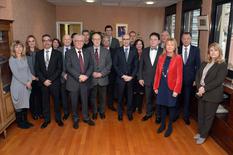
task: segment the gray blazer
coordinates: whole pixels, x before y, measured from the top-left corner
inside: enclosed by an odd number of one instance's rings
[[[79,88],[80,84],[79,79],[80,74],[81,76],[81,72],[78,55],[77,54],[75,48],[72,48],[68,53],[67,51],[65,55],[66,63],[66,70],[68,77],[67,75],[66,88],[69,91],[77,91]],[[85,72],[84,74],[89,77],[92,75],[93,71],[93,61],[91,55],[92,54],[85,49],[82,49],[83,53],[84,63],[84,68]],[[86,84],[88,87],[89,85],[90,78],[87,78],[89,79],[81,84]]]
[[[36,52],[31,52],[30,55],[27,55],[27,61],[31,72],[33,76],[36,76],[35,70],[35,66]]]
[[[112,38],[112,39],[110,47],[114,49],[116,49],[120,47],[120,45],[119,40],[113,37]]]
[[[104,48],[105,47],[100,47],[99,64],[98,66],[95,58],[95,54],[94,47],[90,47],[86,50],[92,54],[92,59],[94,63],[93,72],[100,72],[103,76],[103,77],[96,79],[93,76],[91,82],[91,86],[93,86],[97,85],[104,86],[108,85],[109,81],[108,80],[108,76],[111,70],[112,62],[110,51]]]
[[[221,102],[223,98],[223,83],[228,72],[226,63],[225,62],[220,64],[216,63],[209,69],[204,80],[205,84],[204,89],[205,87],[205,92],[201,98],[199,99],[202,99],[206,101],[217,103]],[[201,87],[200,82],[202,75],[204,69],[207,63],[205,62],[204,61],[201,65],[200,69],[199,69],[196,74],[196,78],[195,82],[198,90]]]

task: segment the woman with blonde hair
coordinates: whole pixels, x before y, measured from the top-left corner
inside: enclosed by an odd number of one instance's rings
[[[161,133],[165,128],[165,121],[167,113],[167,108],[169,112],[169,122],[168,127],[164,135],[166,137],[170,136],[173,130],[172,126],[173,118],[174,120],[176,102],[178,94],[181,92],[182,84],[182,80],[183,66],[182,57],[178,54],[177,47],[177,43],[175,39],[171,38],[166,41],[164,50],[162,55],[160,55],[157,66],[155,76],[153,89],[157,95],[157,99],[156,103],[161,106],[161,125],[157,131],[157,133]]]
[[[208,136],[209,131],[212,125],[215,115],[217,109],[220,102],[222,101],[223,97],[223,83],[227,74],[227,66],[225,62],[224,62],[222,50],[219,44],[217,43],[214,43],[210,44],[208,49],[207,60],[202,63],[200,68],[197,73],[195,82],[196,82],[197,91],[196,95],[198,96],[198,133],[194,136],[194,140],[195,138],[197,144],[201,144],[205,142],[205,141]]]
[[[21,42],[17,40],[12,43],[11,52],[11,56],[9,60],[9,65],[12,72],[12,79],[10,89],[13,103],[16,113],[16,122],[19,128],[27,129],[33,126],[34,125],[27,121],[27,110],[29,107],[29,99],[31,87],[32,77],[27,61],[25,53],[25,48],[22,42]]]

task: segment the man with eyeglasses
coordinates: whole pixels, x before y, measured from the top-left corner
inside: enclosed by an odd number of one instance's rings
[[[51,36],[48,34],[44,34],[42,37],[43,48],[45,48],[36,54],[36,62],[35,67],[37,75],[38,73],[39,80],[41,84],[42,100],[42,106],[44,119],[44,123],[41,126],[41,128],[46,128],[51,121],[50,102],[50,96],[51,94],[54,98],[54,103],[55,117],[56,121],[59,126],[63,126],[64,125],[61,119],[60,107],[59,106],[60,82],[60,78],[62,71],[62,54],[58,51],[52,49],[52,43]]]
[[[122,38],[123,42],[123,46],[117,49],[116,53],[114,57],[113,65],[117,75],[117,79],[116,79],[118,90],[118,120],[121,121],[123,120],[123,96],[124,98],[126,92],[127,94],[126,93],[127,106],[127,114],[129,121],[133,120],[133,114],[132,116],[133,111],[132,107],[133,89],[133,81],[132,79],[136,76],[138,69],[138,54],[135,47],[130,47],[130,37],[128,34],[124,34]]]

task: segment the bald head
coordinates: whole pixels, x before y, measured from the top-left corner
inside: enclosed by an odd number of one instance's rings
[[[125,47],[128,47],[130,43],[130,38],[129,34],[126,34],[122,36],[123,44]]]
[[[67,47],[71,45],[71,40],[72,42],[71,37],[71,36],[67,34],[65,35],[64,35],[62,39],[63,41],[64,46],[66,46]]]

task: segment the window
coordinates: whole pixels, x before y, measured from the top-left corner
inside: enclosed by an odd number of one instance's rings
[[[176,15],[175,14],[171,14],[173,15],[166,16],[166,24],[165,29],[168,31],[172,38],[174,38],[175,34],[175,21]]]
[[[193,10],[185,12],[184,13],[184,18],[183,31],[186,32],[190,32],[192,35],[192,45],[197,46],[198,46],[199,42],[199,33],[198,28],[197,17],[200,16],[200,9],[195,9],[197,10]]]

